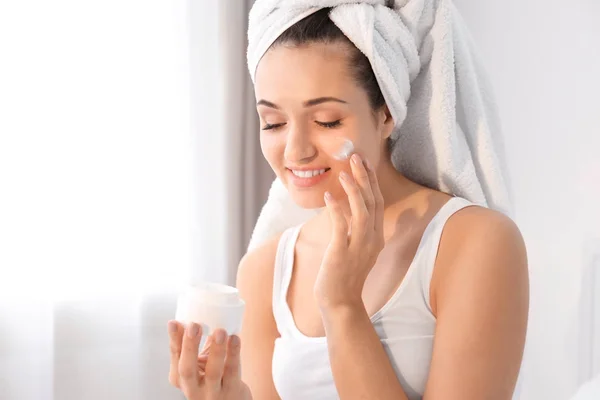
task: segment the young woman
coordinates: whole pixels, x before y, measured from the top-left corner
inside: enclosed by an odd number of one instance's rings
[[[368,60],[328,18],[328,9],[322,9],[292,26],[273,44],[261,60],[256,71],[255,90],[262,131],[260,137],[263,154],[298,206],[326,209],[306,223],[284,232],[245,256],[240,264],[237,285],[247,306],[240,338],[218,330],[210,339],[209,349],[197,355],[201,331],[194,323],[185,331],[180,324],[170,321],[172,361],[170,383],[181,388],[188,399],[421,399],[510,399],[516,384],[524,346],[528,308],[528,279],[526,253],[520,231],[506,215],[420,185],[406,178],[392,166],[388,142],[395,125]],[[350,160],[339,161],[327,149],[327,135],[351,139],[356,150]]]

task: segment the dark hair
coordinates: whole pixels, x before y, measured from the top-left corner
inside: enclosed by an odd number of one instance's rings
[[[368,59],[344,34],[333,22],[329,17],[330,8],[324,8],[303,19],[289,28],[277,38],[272,47],[279,45],[293,45],[298,46],[311,43],[347,43],[350,53],[349,60],[349,65],[352,73],[355,79],[362,88],[366,90],[371,108],[375,111],[379,109],[386,103]]]

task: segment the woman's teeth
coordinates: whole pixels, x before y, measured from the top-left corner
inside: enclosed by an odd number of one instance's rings
[[[292,173],[297,176],[303,178],[309,178],[315,176],[320,175],[326,172],[328,170],[326,169],[322,169],[318,170],[302,170],[304,171],[296,170],[292,170]]]

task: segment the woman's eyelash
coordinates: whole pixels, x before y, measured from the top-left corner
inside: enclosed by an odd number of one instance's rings
[[[327,122],[323,122],[315,121],[317,124],[326,128],[333,128],[338,126],[341,125],[341,120],[335,120],[337,121]]]
[[[284,125],[283,123],[279,124],[267,124],[264,126],[263,126],[262,130],[272,130],[280,127]]]
[[[317,124],[323,127],[328,128],[333,128],[337,127],[341,124],[341,120],[335,120],[337,121],[327,122],[323,122],[315,121]],[[262,130],[274,130],[286,124],[282,123],[279,123],[281,124],[267,124],[262,127]]]

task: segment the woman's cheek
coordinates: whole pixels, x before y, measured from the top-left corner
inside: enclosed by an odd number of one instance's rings
[[[354,145],[352,140],[342,133],[335,133],[325,132],[317,135],[316,134],[313,140],[316,145],[319,149],[319,151],[336,160],[341,161],[348,159],[354,149]]]
[[[266,134],[262,133],[260,138],[261,148],[264,157],[274,171],[275,172],[282,167],[285,148],[285,139],[284,135],[278,135]]]

